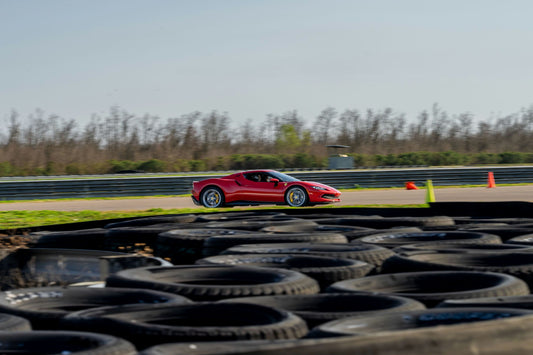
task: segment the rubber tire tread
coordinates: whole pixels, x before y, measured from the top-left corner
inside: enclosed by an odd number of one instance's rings
[[[206,228],[229,229],[238,229],[259,232],[261,229],[269,227],[291,227],[298,228],[299,225],[302,228],[314,230],[318,225],[318,224],[310,220],[295,218],[288,216],[283,216],[278,218],[274,218],[249,220],[236,220],[220,222],[211,222],[206,225]]]
[[[143,289],[113,288],[109,287],[101,288],[67,287],[41,287],[12,290],[0,293],[0,314],[4,313],[24,318],[29,320],[33,329],[38,330],[50,330],[61,329],[60,321],[69,313],[80,310],[113,305],[163,303],[179,304],[192,302],[186,298],[175,294]]]
[[[446,300],[437,305],[438,308],[445,307],[450,307],[454,308],[463,307],[502,307],[511,308],[526,309],[533,310],[533,295],[526,295],[524,296],[493,297],[476,298],[472,299],[468,299]]]
[[[527,252],[523,253],[517,252],[487,253],[463,253],[440,251],[422,251],[420,252],[407,252],[395,255],[386,260],[382,266],[381,272],[386,273],[391,273],[417,271],[457,270],[460,271],[484,271],[508,274],[524,280],[532,290],[533,288],[533,253]]]
[[[368,276],[364,278],[342,281],[335,283],[327,288],[325,292],[334,293],[350,292],[357,293],[384,293],[404,297],[413,298],[425,304],[427,308],[435,306],[446,299],[462,299],[488,297],[521,296],[530,294],[530,290],[525,282],[511,275],[489,272],[463,271],[422,271],[391,274],[387,274]],[[451,284],[453,288],[447,289]]]
[[[271,253],[290,254],[294,255],[299,254],[315,255],[328,257],[345,258],[363,261],[376,266],[380,266],[385,260],[394,254],[392,250],[378,246],[360,243],[339,244],[317,243],[282,243],[280,244],[253,244],[236,246],[225,250],[221,255],[259,253]]]
[[[485,233],[499,235],[503,242],[505,242],[510,239],[523,235],[529,234],[533,234],[533,228],[530,227],[526,228],[522,228],[514,226],[502,228],[477,228],[469,229],[468,231]]]
[[[271,346],[274,342],[266,340],[246,340],[244,341],[211,341],[197,342],[169,343],[157,345],[143,350],[139,352],[139,355],[174,355],[178,354],[185,355],[218,355],[241,354],[251,351],[256,352],[266,346]],[[300,341],[298,340],[276,340],[274,344],[293,344]]]
[[[106,286],[113,287],[146,288],[179,294],[196,301],[211,301],[226,298],[242,297],[254,295],[297,294],[314,294],[319,292],[319,285],[314,279],[294,271],[283,269],[219,265],[215,266],[207,265],[199,265],[195,266],[153,267],[126,270],[110,275],[106,281]],[[232,281],[227,285],[220,285],[219,280],[226,278]],[[206,280],[215,280],[211,286]],[[195,280],[199,280],[201,284],[194,284]],[[244,279],[245,285],[238,278]],[[260,276],[268,281],[261,280]]]
[[[377,218],[373,217],[367,218],[363,217],[351,218],[345,218],[331,219],[330,222],[326,222],[325,224],[349,225],[369,228],[382,229],[404,227],[414,227],[437,226],[447,226],[456,224],[451,217],[445,216],[432,216],[430,217],[385,217]]]
[[[191,345],[198,345],[198,352],[179,352],[187,349],[185,344],[167,344],[156,347],[163,352],[148,352],[149,355],[183,354],[214,355],[233,355],[237,354],[258,355],[277,355],[281,354],[300,355],[330,354],[339,355],[429,355],[505,355],[509,354],[518,355],[531,355],[533,351],[533,317],[523,316],[484,322],[480,322],[474,326],[470,324],[459,324],[442,327],[432,327],[392,332],[386,332],[354,337],[346,337],[319,339],[302,339],[294,341],[287,341],[244,345],[245,342],[234,342],[226,346],[222,343],[195,343]]]
[[[218,265],[222,264],[227,265],[246,265],[251,266],[283,268],[299,272],[308,276],[317,281],[322,289],[335,282],[347,279],[358,278],[363,277],[371,273],[375,270],[374,266],[365,262],[351,259],[341,259],[310,255],[270,254],[242,254],[238,255],[222,255],[214,256],[198,260],[195,264],[202,265],[207,265],[211,264]]]
[[[238,212],[213,212],[206,214],[201,214],[197,215],[196,222],[211,222],[216,221],[218,222],[227,221],[255,219],[272,219],[278,217],[290,217],[284,213],[276,211],[240,211]]]
[[[495,253],[510,252],[533,251],[533,246],[506,243],[496,244],[470,244],[460,243],[422,242],[424,243],[407,244],[394,248],[393,251],[398,254],[406,252],[427,251],[439,251],[463,253],[468,253],[472,252],[477,253]]]
[[[533,315],[533,311],[507,308],[483,307],[470,307],[468,308],[449,308],[402,311],[395,311],[390,314],[383,314],[368,316],[344,318],[317,326],[308,333],[306,338],[317,338],[370,335],[380,332],[389,331],[396,331],[410,329],[418,329],[427,327],[446,326],[453,324],[468,323],[475,327],[479,322],[497,319],[507,318],[528,315]]]
[[[250,297],[224,300],[218,302],[239,302],[259,304],[291,312],[295,314],[306,321],[310,329],[324,323],[347,317],[364,316],[372,316],[394,312],[417,310],[422,310],[426,308],[422,303],[410,298],[386,295],[379,295],[340,293],[339,294],[327,293],[312,295],[290,295],[272,296]]]
[[[68,331],[63,330],[61,331],[41,331],[19,332],[0,332],[0,353],[5,354],[16,353],[27,354],[62,354],[85,355],[134,355],[138,352],[131,343],[123,339],[108,335],[95,333]]]
[[[360,238],[357,241],[362,243],[373,244],[389,248],[394,248],[403,245],[424,242],[439,243],[463,243],[468,244],[472,243],[481,244],[499,244],[502,242],[499,236],[491,234],[465,231],[433,231],[429,232],[405,233],[388,233],[376,234]]]
[[[306,323],[299,317],[290,312],[261,305],[246,303],[231,303],[202,302],[179,305],[149,305],[134,307],[105,307],[84,311],[72,313],[65,318],[65,326],[85,331],[100,332],[123,338],[135,344],[138,349],[142,349],[162,343],[192,341],[271,340],[300,338],[307,334],[308,330]]]
[[[10,314],[0,313],[0,331],[4,332],[7,331],[31,331],[32,327],[29,320],[20,316]]]
[[[512,244],[533,246],[533,234],[524,234],[510,239],[505,242],[507,244]]]
[[[208,256],[217,255],[227,249],[237,245],[265,243],[332,243],[347,244],[348,242],[347,238],[343,235],[338,233],[297,233],[277,234],[256,233],[252,234],[246,235],[222,236],[216,236],[209,238],[204,241],[203,255]]]

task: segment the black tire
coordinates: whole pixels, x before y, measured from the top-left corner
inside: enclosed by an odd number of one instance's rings
[[[391,314],[382,314],[370,316],[344,318],[323,324],[316,327],[309,332],[306,338],[319,338],[368,335],[386,331],[394,331],[423,328],[464,323],[474,323],[492,320],[529,315],[533,315],[533,311],[507,308],[482,308],[472,307],[470,308],[455,308],[405,311],[396,311]]]
[[[153,216],[140,218],[130,219],[123,221],[118,222],[110,223],[104,226],[105,229],[128,227],[136,227],[160,224],[177,223],[181,224],[186,223],[192,223],[196,221],[198,217],[195,215],[187,214],[189,215],[173,215]]]
[[[179,265],[193,264],[198,259],[203,258],[203,249],[204,241],[211,237],[219,235],[238,235],[249,234],[250,232],[242,230],[202,228],[196,229],[188,229],[184,230],[180,229],[171,230],[158,235],[156,243],[155,255],[168,260],[174,264]]]
[[[374,266],[361,261],[346,259],[331,258],[318,256],[273,254],[243,254],[241,255],[222,255],[214,256],[198,260],[195,264],[202,265],[241,265],[267,267],[282,268],[299,272],[308,276],[316,280],[322,289],[335,282],[347,279],[363,277],[374,271]]]
[[[347,355],[426,355],[430,354],[439,355],[509,355],[531,355],[533,351],[533,344],[530,340],[533,336],[533,317],[525,316],[479,322],[475,326],[471,323],[450,325],[441,327],[431,327],[393,332],[385,332],[354,337],[346,337],[319,339],[303,339],[291,341],[275,342],[268,344],[255,344],[255,350],[252,345],[234,344],[212,343],[214,344],[198,343],[190,344],[189,352],[185,346],[166,344],[159,347],[164,352],[158,353],[151,352],[150,355],[178,354],[217,355],[243,354],[252,355],[275,355],[284,354],[299,355],[322,354]],[[198,352],[193,348],[198,344]],[[218,350],[215,344],[220,344]]]
[[[421,228],[425,231],[456,231],[460,230],[465,231],[472,229],[487,227],[494,228],[510,226],[504,223],[472,223],[470,224],[460,224],[444,226],[425,226]]]
[[[502,244],[469,244],[450,242],[451,243],[433,242],[425,242],[421,243],[404,245],[394,248],[393,251],[397,253],[423,251],[441,251],[450,252],[467,253],[471,252],[478,253],[491,253],[514,252],[526,252],[533,251],[533,246],[524,245]]]
[[[176,223],[167,223],[165,224],[161,224],[133,227],[124,227],[108,229],[105,241],[105,249],[111,251],[116,251],[126,253],[135,253],[140,252],[147,253],[151,253],[155,250],[158,236],[160,234],[171,230],[180,229],[181,225]]]
[[[201,214],[197,215],[196,222],[217,222],[243,220],[253,220],[260,219],[264,220],[271,219],[288,217],[285,213],[281,212],[273,211],[240,211],[236,212],[216,212],[205,214]]]
[[[333,232],[340,233],[346,236],[348,239],[350,241],[359,237],[359,233],[371,232],[377,230],[370,228],[353,226],[335,225],[319,225],[314,229],[318,232]]]
[[[456,243],[474,243],[497,244],[501,243],[501,240],[498,236],[484,233],[480,233],[459,231],[434,231],[430,232],[410,233],[388,233],[376,234],[357,239],[357,242],[379,245],[385,247],[394,248],[401,245],[410,244],[421,242],[429,242],[436,243],[438,242],[447,243],[451,242]]]
[[[507,244],[518,245],[522,245],[533,246],[533,234],[525,234],[510,239],[505,242]]]
[[[323,214],[321,215],[317,215],[313,220],[321,225],[341,225],[348,226],[363,227],[358,225],[358,221],[361,221],[363,225],[369,220],[383,219],[385,217],[378,215],[372,215],[368,216],[364,215],[341,215]],[[373,228],[371,227],[364,227],[367,228]]]
[[[32,327],[30,321],[22,317],[10,314],[0,313],[0,332],[28,331],[32,331]]]
[[[300,230],[303,232],[308,231],[314,231],[318,225],[314,222],[309,220],[295,218],[287,216],[283,216],[275,219],[271,218],[263,219],[236,220],[211,222],[206,225],[205,228],[228,229],[238,229],[252,231],[259,231],[268,227],[290,228],[294,232]]]
[[[393,256],[386,260],[382,266],[381,272],[386,273],[391,273],[415,271],[453,270],[468,271],[488,271],[509,274],[525,281],[532,290],[533,288],[533,253],[529,252],[524,253],[516,252],[488,253],[463,253],[439,251],[422,251],[420,252],[408,252]]]
[[[501,239],[505,242],[510,239],[520,236],[528,234],[533,234],[533,228],[530,227],[526,228],[522,228],[514,226],[509,226],[511,227],[478,228],[469,229],[469,231],[476,232],[492,234],[498,235]]]
[[[254,295],[297,294],[314,294],[319,292],[319,286],[317,282],[309,277],[295,271],[280,269],[253,267],[219,265],[215,266],[207,265],[191,266],[155,267],[126,270],[113,274],[106,280],[106,284],[110,287],[146,288],[179,294],[196,301],[212,301],[227,298],[244,297]]]
[[[64,354],[87,355],[133,355],[137,354],[135,347],[128,341],[113,336],[101,334],[84,332],[64,331],[42,331],[20,332],[0,332],[0,354]]]
[[[288,189],[285,194],[285,203],[292,207],[303,207],[309,204],[309,197],[306,191],[303,187],[299,186],[293,186]]]
[[[201,191],[200,196],[200,202],[204,207],[209,208],[216,208],[223,207],[225,203],[225,197],[223,191],[219,188],[215,186],[207,186]]]
[[[385,233],[389,234],[393,234],[400,233],[398,234],[409,233],[421,233],[424,231],[418,227],[396,227],[398,228],[378,229],[373,229],[369,228],[369,230],[352,233],[350,240],[356,242],[360,239],[364,237]]]
[[[259,231],[265,233],[283,234],[292,233],[311,233],[317,231],[318,224],[308,221],[308,223],[288,224],[276,224],[265,227],[260,229]]]
[[[299,340],[276,340],[275,342],[266,340],[245,340],[241,341],[213,341],[174,343],[161,344],[145,349],[138,354],[141,355],[174,355],[178,354],[185,355],[224,355],[243,354],[249,351],[255,352],[259,351],[263,348],[268,348],[274,344],[278,345],[285,344],[288,346],[301,341]],[[283,350],[279,353],[282,354]]]
[[[39,248],[51,248],[76,249],[105,250],[105,241],[107,230],[103,228],[94,228],[89,229],[66,231],[44,231],[32,233],[24,237],[28,239],[28,246]]]
[[[325,292],[334,293],[350,292],[357,293],[372,293],[387,294],[411,298],[415,299],[425,304],[428,308],[434,306],[447,299],[460,299],[501,296],[520,296],[529,294],[529,288],[525,282],[513,276],[499,273],[466,271],[428,271],[424,272],[414,272],[368,276],[364,278],[341,281],[334,284],[327,288]]]
[[[376,216],[366,217],[359,216],[354,218],[344,218],[332,219],[329,221],[319,221],[320,224],[328,224],[347,225],[371,228],[382,229],[404,227],[416,227],[439,226],[447,226],[455,224],[453,219],[447,216],[416,217],[381,217],[377,218]]]
[[[262,243],[260,244],[271,243],[332,243],[347,244],[348,240],[344,235],[336,233],[293,233],[277,234],[256,233],[252,234],[231,235],[221,236],[214,236],[205,240],[204,245],[203,254],[206,256],[217,255],[227,249],[237,245],[253,244]]]
[[[468,299],[464,299],[446,300],[437,305],[437,307],[441,308],[476,307],[485,307],[512,308],[533,310],[533,295],[520,296],[495,297],[491,297]]]
[[[278,244],[258,244],[238,245],[230,248],[221,253],[221,255],[240,254],[270,254],[315,255],[329,257],[353,259],[363,261],[379,267],[385,260],[395,254],[390,250],[379,246],[367,244],[357,243],[342,244],[308,243],[280,243]]]
[[[20,248],[14,251],[3,259],[0,264],[0,287],[2,291],[12,289],[33,287],[65,285],[82,282],[88,282],[103,281],[109,273],[128,268],[143,266],[157,266],[167,264],[164,260],[145,256],[97,250],[71,249],[45,248],[32,248],[24,249]]]
[[[345,293],[343,294],[290,295],[274,296],[250,297],[220,301],[221,302],[240,302],[258,304],[284,310],[295,314],[306,321],[310,329],[320,324],[347,317],[362,316],[367,316],[369,317],[394,312],[426,309],[423,304],[415,300],[407,298],[387,295],[376,295],[354,294]]]
[[[104,307],[91,310],[72,313],[64,319],[66,326],[87,331],[98,331],[123,338],[133,343],[139,350],[162,343],[192,341],[270,340],[287,339],[296,339],[305,335],[308,331],[306,324],[302,319],[291,313],[265,306],[246,303],[221,303],[203,302],[180,305],[151,305],[131,307]]]
[[[0,293],[0,312],[25,318],[29,320],[33,329],[42,330],[48,330],[61,329],[60,320],[72,312],[98,307],[115,305],[160,303],[177,304],[192,302],[186,298],[178,295],[158,291],[138,289],[114,288],[54,287],[43,287],[12,290]]]
[[[476,223],[477,224],[482,224],[484,225],[496,223],[502,224],[515,225],[520,224],[533,223],[533,218],[522,218],[512,217],[506,218],[498,217],[476,218],[478,217],[453,217],[455,223],[459,225]]]

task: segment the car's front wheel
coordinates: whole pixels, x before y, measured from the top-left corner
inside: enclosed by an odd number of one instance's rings
[[[204,207],[211,208],[215,208],[224,206],[224,195],[221,189],[213,186],[214,187],[208,187],[201,192],[200,201]]]
[[[297,186],[289,188],[285,195],[285,200],[288,205],[292,207],[300,207],[305,206],[309,203],[309,198],[307,193],[303,188],[299,186]]]

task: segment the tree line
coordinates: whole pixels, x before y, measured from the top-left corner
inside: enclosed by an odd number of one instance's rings
[[[422,111],[413,119],[390,108],[361,110],[351,109],[340,112],[332,107],[326,107],[315,118],[304,118],[296,111],[268,115],[261,121],[250,119],[235,126],[228,114],[216,111],[188,113],[174,117],[164,118],[148,114],[138,116],[118,107],[112,107],[105,116],[94,115],[84,124],[39,110],[23,118],[15,111],[8,114],[0,134],[0,176],[83,174],[99,174],[130,170],[141,170],[149,172],[168,172],[265,168],[322,168],[327,166],[328,153],[326,145],[337,144],[350,146],[345,152],[353,156],[356,166],[433,165],[521,163],[533,163],[533,106],[508,115],[479,119],[469,113],[449,114],[435,103],[431,109]]]

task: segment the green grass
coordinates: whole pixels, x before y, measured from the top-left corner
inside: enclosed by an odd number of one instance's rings
[[[175,214],[198,213],[203,211],[195,209],[169,209],[165,210],[157,208],[141,211],[130,211],[126,212],[120,211],[94,211],[90,210],[80,211],[54,211],[50,210],[28,211],[0,211],[0,230],[17,229],[38,226],[44,226],[49,225],[91,221],[132,217],[139,217],[166,214]]]
[[[195,208],[167,209],[156,208],[142,211],[130,211],[126,212],[120,211],[94,211],[90,210],[80,211],[54,211],[50,210],[30,211],[0,211],[0,230],[9,230],[22,229],[31,227],[70,223],[122,218],[129,218],[168,214],[208,213],[212,212],[239,211],[246,210],[246,208],[232,208],[210,209]],[[411,207],[418,208],[428,208],[429,204],[401,205],[377,205],[343,206],[322,206],[322,208],[340,209],[354,207],[382,207],[395,208],[402,207],[407,208]],[[270,209],[274,208],[282,210],[292,208],[282,206],[274,207],[270,206],[258,207],[260,208]]]
[[[42,199],[20,200],[0,200],[0,204],[2,203],[7,204],[12,203],[35,202],[55,202],[62,201],[62,202],[66,201],[89,200],[119,200],[134,199],[157,198],[162,198],[185,197],[190,197],[190,194],[185,194],[183,195],[164,195],[142,196],[135,196],[113,197],[104,197],[74,198],[68,198],[46,199]]]

